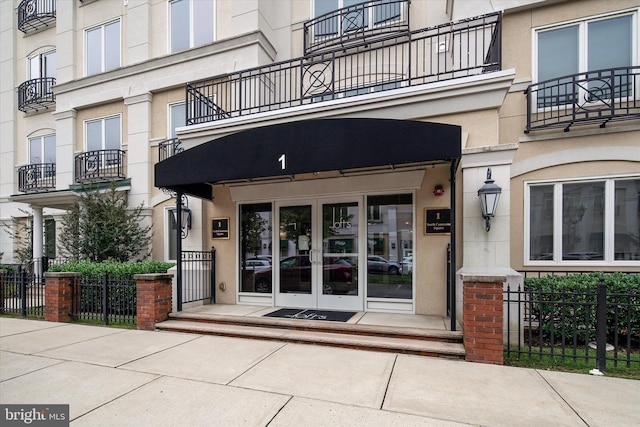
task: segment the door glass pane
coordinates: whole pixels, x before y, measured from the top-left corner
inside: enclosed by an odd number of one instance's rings
[[[105,66],[104,71],[111,70],[120,67],[120,22],[118,21],[105,26]]]
[[[554,227],[553,217],[554,185],[530,186],[529,214],[530,214],[529,230],[530,248],[530,260],[553,260],[553,239]]]
[[[170,41],[171,45],[171,52],[175,52],[189,48],[190,38],[189,5],[188,0],[181,0],[170,3],[171,27]]]
[[[411,193],[404,195],[374,196],[368,197],[367,214],[367,297],[378,298],[412,299],[413,245],[413,206]]]
[[[378,5],[374,6],[374,25],[382,25],[396,21],[400,20],[401,10],[401,4],[398,2],[388,0],[384,0]]]
[[[56,139],[55,135],[44,136],[44,163],[56,164]]]
[[[562,224],[563,228],[562,235],[563,260],[604,260],[604,182],[593,182],[589,183],[563,184],[563,213]]]
[[[42,163],[42,140],[41,136],[36,138],[29,138],[29,144],[30,164],[38,164]]]
[[[593,22],[588,24],[588,71],[630,66],[632,62],[632,42],[631,15]],[[617,97],[625,96],[629,94],[632,77],[627,77],[627,70],[618,70],[613,73],[595,74],[589,74],[589,100],[593,102],[610,100],[612,96]]]
[[[105,138],[106,140],[105,149],[120,149],[120,117],[114,117],[105,120]]]
[[[248,204],[240,206],[240,292],[249,292],[272,293],[272,272],[272,207],[270,202],[260,204]]]
[[[89,151],[102,150],[102,120],[96,120],[98,121],[87,122],[86,126],[87,144],[87,150]]]
[[[634,180],[619,180],[615,182],[615,241],[614,246],[615,256],[615,260],[640,260],[640,180],[636,179]]]
[[[212,0],[200,0],[193,2],[193,47],[202,45],[213,42],[214,38],[214,4]]]
[[[36,56],[29,58],[29,79],[36,79],[41,77],[40,72],[40,57],[41,56],[37,55]]]
[[[97,28],[86,32],[86,69],[87,75],[95,74],[101,72],[102,68],[102,28]]]
[[[56,57],[55,52],[49,52],[43,55],[44,67],[45,71],[43,77],[56,77]]]
[[[183,103],[170,106],[170,138],[175,138],[176,134],[175,132],[176,128],[186,126],[186,104]]]
[[[323,238],[322,242],[323,282],[322,292],[326,295],[358,295],[358,202],[350,203],[328,204],[323,205]]]
[[[579,67],[578,26],[572,26],[538,33],[538,82],[578,73]],[[551,82],[540,88],[538,92],[538,107],[550,107],[574,102],[577,89],[573,87],[571,78]]]
[[[321,38],[333,36],[336,36],[338,32],[338,21],[336,17],[328,18],[321,20],[313,26],[313,33],[315,38]],[[338,0],[314,0],[314,17],[319,17],[325,14],[339,9],[339,5]]]
[[[344,33],[349,33],[354,32],[361,31],[368,26],[368,7],[361,7],[346,13],[342,17],[342,29]],[[348,7],[353,6],[357,4],[362,3],[361,0],[344,0],[342,7]]]
[[[280,216],[279,233],[280,247],[279,270],[280,274],[279,293],[295,293],[312,294],[312,278],[311,273],[312,257],[312,225],[311,221],[312,209],[310,205],[302,206],[280,207]]]

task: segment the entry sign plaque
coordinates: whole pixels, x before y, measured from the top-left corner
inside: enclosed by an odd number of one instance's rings
[[[212,221],[212,239],[229,239],[229,218],[227,217],[225,218],[212,218],[211,223]]]
[[[451,210],[446,208],[440,209],[425,209],[425,234],[434,234],[451,233],[451,220],[450,216]]]

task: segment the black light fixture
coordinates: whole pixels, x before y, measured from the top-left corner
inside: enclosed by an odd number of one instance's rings
[[[485,220],[485,228],[487,232],[490,230],[490,219],[494,217],[501,192],[501,187],[495,184],[491,177],[491,168],[487,168],[487,178],[482,187],[478,191],[478,198],[479,196],[482,212],[482,216]]]
[[[173,210],[173,217],[176,224],[180,224],[181,230],[181,238],[184,239],[188,236],[188,233],[191,228],[191,218],[192,216],[191,211],[188,206],[188,199],[184,194],[180,199],[180,206]],[[181,221],[178,223],[178,209],[180,212],[180,217]]]

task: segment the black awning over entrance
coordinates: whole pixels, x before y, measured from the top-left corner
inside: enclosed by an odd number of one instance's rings
[[[184,151],[155,165],[155,186],[206,199],[212,198],[211,184],[227,181],[285,176],[306,173],[406,165],[427,162],[454,162],[461,157],[461,128],[457,126],[425,122],[381,119],[319,119],[256,128],[220,138]]]

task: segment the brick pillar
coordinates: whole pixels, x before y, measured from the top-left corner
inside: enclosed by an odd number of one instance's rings
[[[462,274],[461,278],[463,282],[463,327],[464,343],[467,361],[502,365],[504,348],[503,339],[503,283],[507,281],[505,275],[484,275]]]
[[[168,274],[141,274],[133,276],[136,281],[137,295],[137,329],[142,330],[155,330],[155,324],[167,319],[172,307],[172,280],[173,276]]]
[[[44,274],[45,280],[45,320],[56,322],[70,322],[71,318],[70,314],[72,311],[72,286],[73,282],[81,277],[80,273],[68,272],[47,272]]]

